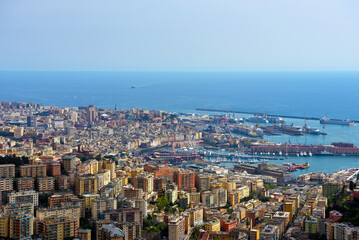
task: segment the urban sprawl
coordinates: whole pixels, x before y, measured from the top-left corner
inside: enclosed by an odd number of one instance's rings
[[[138,109],[121,110],[100,108],[92,105],[84,107],[61,107],[15,102],[0,102],[0,188],[1,194],[0,239],[114,239],[119,240],[152,239],[186,240],[190,239],[213,240],[247,239],[251,240],[304,239],[359,239],[359,190],[356,186],[359,169],[349,169],[331,173],[307,173],[294,178],[285,166],[266,163],[266,157],[283,157],[287,154],[302,154],[306,146],[271,143],[260,138],[250,137],[252,130],[226,115],[182,114]],[[321,153],[357,155],[359,151],[355,146],[344,143],[336,143],[316,151]],[[225,167],[223,163],[237,163],[232,167]],[[244,131],[248,136],[237,134]]]

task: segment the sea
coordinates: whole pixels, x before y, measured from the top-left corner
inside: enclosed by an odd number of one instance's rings
[[[189,113],[216,114],[215,112],[196,111],[197,108],[208,109],[218,109],[229,111],[267,112],[269,114],[320,117],[326,116],[331,118],[359,120],[359,72],[96,72],[92,71],[84,72],[58,72],[54,71],[28,72],[24,71],[12,72],[2,71],[0,75],[0,101],[12,101],[27,102],[64,107],[73,107],[93,105],[103,108],[114,109],[116,105],[120,109],[139,108],[151,110],[162,110],[170,112]],[[266,140],[277,142],[290,142],[296,144],[330,144],[334,142],[350,142],[359,146],[359,125],[349,126],[325,125],[325,131],[329,134],[316,136],[311,135],[295,136],[282,135],[278,136],[264,136]],[[295,175],[310,172],[334,172],[345,168],[359,167],[359,158],[346,156],[314,156],[312,157],[289,157],[285,162],[303,163],[307,161],[312,165],[308,169],[297,171]],[[301,119],[285,119],[288,124],[303,126],[305,121]],[[322,128],[318,121],[308,120],[307,124],[312,127]],[[247,115],[237,113],[238,117]],[[277,164],[284,161],[272,161]]]

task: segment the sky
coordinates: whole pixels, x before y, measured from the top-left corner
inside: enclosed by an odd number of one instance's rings
[[[0,0],[0,70],[61,71],[238,71],[359,71],[359,0],[56,0]]]

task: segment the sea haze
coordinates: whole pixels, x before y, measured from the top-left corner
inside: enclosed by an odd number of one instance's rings
[[[320,117],[327,115],[327,117],[359,120],[359,112],[357,106],[359,102],[359,72],[235,72],[231,73],[211,72],[0,72],[0,101],[18,101],[38,103],[43,105],[70,106],[86,106],[90,104],[105,108],[114,108],[116,103],[119,109],[133,108],[154,109],[182,112],[194,112],[196,108],[214,108],[218,109],[263,112],[267,111],[271,114],[276,114]]]

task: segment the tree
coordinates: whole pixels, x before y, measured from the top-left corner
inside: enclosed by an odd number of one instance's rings
[[[355,187],[355,185],[352,180],[351,182],[350,180],[349,189],[353,191]]]

